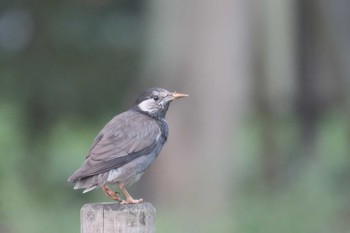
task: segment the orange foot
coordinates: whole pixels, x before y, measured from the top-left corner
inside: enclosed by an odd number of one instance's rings
[[[121,204],[138,204],[143,202],[143,199],[140,199],[136,200],[132,198],[132,197],[125,188],[123,183],[119,183],[118,185],[120,189],[124,194],[126,198],[126,200],[121,201]]]
[[[109,186],[105,185],[101,187],[103,188],[102,189],[106,195],[107,196],[112,199],[118,202],[121,202],[122,200],[117,192],[115,192],[108,187]]]
[[[122,204],[138,204],[143,202],[143,199],[138,199],[136,200],[132,198],[128,198],[125,200],[123,200],[119,203]]]

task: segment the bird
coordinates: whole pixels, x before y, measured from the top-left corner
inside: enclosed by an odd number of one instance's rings
[[[86,156],[85,160],[79,169],[74,172],[67,180],[74,184],[74,189],[84,189],[83,193],[91,191],[97,188],[101,188],[108,197],[122,204],[137,204],[143,202],[143,199],[134,199],[126,189],[126,186],[130,186],[139,180],[144,173],[156,159],[168,138],[169,129],[165,117],[170,104],[173,100],[189,96],[186,94],[171,92],[162,88],[153,87],[145,90],[136,100],[135,104],[128,110],[117,115],[108,122],[97,135],[93,143]],[[108,186],[117,185],[125,197],[124,201],[121,197],[119,192],[115,192]]]

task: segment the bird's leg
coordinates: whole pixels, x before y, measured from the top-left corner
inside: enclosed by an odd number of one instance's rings
[[[121,201],[121,204],[135,204],[142,203],[143,201],[143,199],[140,199],[136,200],[132,198],[132,197],[125,188],[123,183],[119,183],[118,185],[120,189],[124,194],[126,198],[126,200]]]
[[[116,201],[121,202],[122,200],[117,192],[115,192],[108,187],[107,185],[104,185],[103,184],[102,189],[107,196],[112,199]]]

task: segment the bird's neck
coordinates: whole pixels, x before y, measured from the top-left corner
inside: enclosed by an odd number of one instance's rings
[[[154,119],[157,123],[160,128],[162,135],[163,139],[164,137],[164,143],[167,139],[169,130],[168,125],[165,119],[165,113],[162,117],[160,114],[154,115],[153,115],[147,112],[143,111],[137,106],[136,106],[131,109],[131,110],[147,116]]]
[[[165,120],[165,116],[166,112],[167,109],[163,111],[158,111],[154,113],[149,112],[145,111],[143,111],[143,110],[139,108],[139,106],[135,105],[137,106],[134,106],[131,110],[135,111],[148,116],[149,117],[150,117],[156,120]]]

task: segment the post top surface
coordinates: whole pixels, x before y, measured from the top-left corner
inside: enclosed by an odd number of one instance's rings
[[[99,203],[87,203],[83,205],[82,209],[89,208],[97,209],[101,208],[106,209],[118,211],[123,211],[142,210],[146,210],[146,209],[155,211],[155,210],[154,206],[150,203],[149,202],[145,202],[137,204],[122,204],[124,205],[114,202],[101,202]]]

